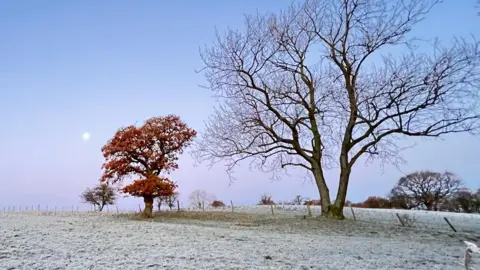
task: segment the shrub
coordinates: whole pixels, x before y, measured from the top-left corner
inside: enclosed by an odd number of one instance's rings
[[[215,208],[220,207],[225,207],[225,205],[222,201],[216,200],[215,200],[209,205]]]
[[[275,205],[275,202],[272,200],[271,196],[269,196],[265,194],[263,194],[262,196],[261,194],[261,198],[258,204],[261,205]]]
[[[321,201],[319,200],[308,200],[304,202],[304,205],[319,206],[321,206]]]
[[[380,197],[374,196],[370,196],[364,202],[360,203],[354,203],[353,202],[352,207],[365,208],[380,208],[387,209],[392,208],[392,204],[391,203],[388,199]]]

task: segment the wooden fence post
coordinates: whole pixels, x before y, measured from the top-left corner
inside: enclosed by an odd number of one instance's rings
[[[271,212],[274,217],[275,213],[274,209],[273,204],[270,204]]]
[[[352,206],[350,204],[350,208],[354,219],[356,222],[356,217]]]
[[[312,213],[310,204],[307,204],[307,213],[309,217],[312,217]]]
[[[396,213],[396,215],[403,227],[405,227],[405,225],[403,221],[398,213]]]
[[[178,199],[177,202],[177,211],[180,212],[180,203]]]
[[[234,209],[233,202],[234,201],[230,200],[231,204],[231,209],[233,214],[234,213]]]
[[[457,231],[454,227],[445,216],[444,219],[450,227],[454,232],[458,232]]]

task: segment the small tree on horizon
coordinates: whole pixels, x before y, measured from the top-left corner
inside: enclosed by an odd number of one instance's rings
[[[192,191],[190,195],[189,196],[189,200],[190,204],[196,208],[200,209],[205,205],[209,205],[214,201],[216,200],[215,196],[202,189],[197,189],[193,191]]]
[[[175,191],[171,194],[167,195],[163,195],[156,198],[157,202],[158,212],[159,210],[160,212],[162,203],[164,203],[168,206],[171,211],[174,205],[177,201],[179,197],[179,193]]]
[[[306,199],[302,196],[300,195],[296,195],[294,199],[292,201],[293,205],[302,205]]]
[[[122,182],[124,178],[131,176],[138,176],[142,178],[135,181],[130,185],[124,187],[122,191],[133,196],[143,197],[145,205],[143,215],[149,218],[153,216],[153,208],[154,198],[159,196],[170,195],[175,191],[176,185],[167,178],[159,174],[168,174],[178,168],[177,160],[179,155],[182,154],[184,149],[189,145],[196,134],[194,130],[189,128],[178,116],[173,115],[169,115],[165,117],[156,117],[148,119],[141,127],[131,126],[120,128],[110,140],[101,148],[106,162],[101,166],[104,171],[100,181],[110,183]]]
[[[111,205],[115,204],[116,198],[116,194],[114,188],[109,185],[103,184],[99,184],[92,188],[86,188],[84,192],[81,195],[82,202],[90,204],[94,206],[94,210],[101,212],[106,205]]]

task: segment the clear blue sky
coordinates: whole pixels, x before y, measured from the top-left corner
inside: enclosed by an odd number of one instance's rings
[[[0,162],[0,207],[7,205],[53,205],[68,207],[79,204],[79,195],[85,187],[94,185],[101,174],[102,155],[100,149],[119,127],[142,121],[148,117],[177,114],[192,127],[201,132],[214,103],[209,91],[197,86],[205,82],[201,74],[194,72],[203,66],[199,56],[199,47],[213,42],[214,26],[223,29],[227,26],[240,29],[243,25],[243,14],[269,10],[275,11],[288,5],[288,1],[255,1],[251,0],[233,1],[212,0],[208,1],[124,1],[120,0],[96,1],[31,1],[14,0],[0,2]],[[362,200],[371,195],[385,195],[402,173],[425,169],[456,172],[472,188],[480,187],[480,157],[480,138],[457,134],[440,141],[418,141],[417,146],[403,153],[408,162],[399,170],[389,165],[382,171],[378,163],[364,166],[361,162],[354,168],[348,198],[354,201]],[[276,183],[269,180],[269,176],[243,168],[237,170],[237,180],[231,187],[221,165],[209,171],[204,165],[194,167],[192,159],[186,154],[180,159],[180,168],[171,178],[179,183],[183,203],[187,203],[188,193],[197,188],[203,188],[225,201],[232,199],[235,203],[255,203],[262,192],[270,193],[276,200],[288,200],[299,194],[313,198],[318,196],[315,185],[293,174]],[[416,34],[427,37],[437,36],[446,41],[454,35],[468,35],[473,32],[480,39],[480,17],[476,16],[475,1],[459,1],[447,0],[445,4],[438,6],[416,30]],[[122,199],[119,206],[134,208],[142,199]],[[333,170],[327,174],[334,195],[337,175]],[[91,132],[91,140],[86,143],[82,141],[82,132]]]

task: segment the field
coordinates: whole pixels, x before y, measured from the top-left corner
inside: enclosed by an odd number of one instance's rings
[[[463,240],[475,241],[480,235],[480,216],[463,214],[415,212],[415,227],[402,227],[392,210],[355,209],[357,220],[332,221],[306,216],[306,208],[289,206],[275,208],[273,216],[270,207],[250,207],[236,207],[233,214],[229,208],[201,211],[161,212],[152,220],[143,220],[131,213],[43,212],[0,212],[0,269],[324,269],[354,270],[371,269],[465,269],[460,265],[465,248]],[[458,232],[454,233],[444,220],[446,215]],[[314,215],[320,209],[312,208]]]

